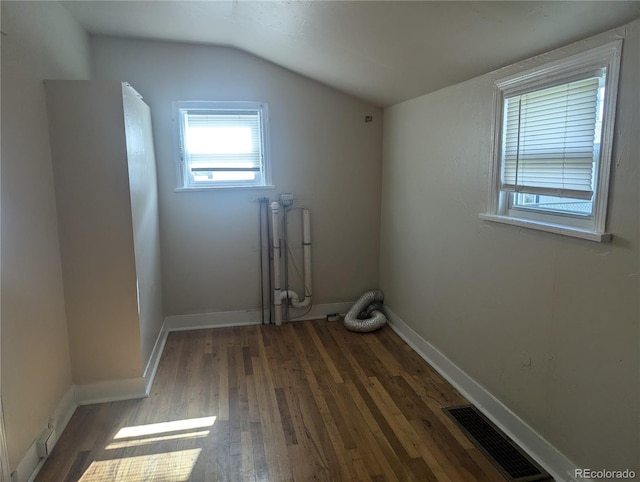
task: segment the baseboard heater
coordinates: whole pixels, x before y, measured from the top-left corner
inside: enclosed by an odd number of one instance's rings
[[[443,408],[443,410],[476,446],[480,451],[484,453],[505,477],[511,481],[523,482],[546,481],[553,480],[550,475],[512,440],[508,437],[489,420],[476,408],[472,405]]]

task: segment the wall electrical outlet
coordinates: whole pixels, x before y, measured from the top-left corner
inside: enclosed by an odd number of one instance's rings
[[[283,193],[281,194],[280,195],[280,204],[284,207],[288,207],[292,205],[293,205],[294,197],[293,193]]]

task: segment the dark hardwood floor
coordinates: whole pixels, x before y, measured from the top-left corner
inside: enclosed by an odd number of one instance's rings
[[[268,325],[175,332],[169,335],[149,399],[79,407],[36,481],[261,481],[318,480],[329,481],[384,480],[421,481],[506,480],[442,412],[441,407],[464,404],[465,400],[388,327],[367,335],[348,332],[340,322],[319,321],[294,322],[280,327]]]

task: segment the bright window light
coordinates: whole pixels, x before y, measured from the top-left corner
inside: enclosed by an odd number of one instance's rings
[[[250,128],[246,127],[188,127],[185,132],[186,140],[186,148],[190,154],[249,154],[254,150],[252,140],[252,132]]]

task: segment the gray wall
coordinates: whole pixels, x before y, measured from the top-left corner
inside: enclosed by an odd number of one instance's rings
[[[2,211],[1,242],[2,286],[2,345],[1,349],[2,389],[10,467],[14,469],[47,422],[63,395],[72,386],[67,333],[52,170],[43,78],[88,78],[90,73],[88,37],[60,4],[49,2],[2,2],[2,62],[2,144],[1,197]]]
[[[482,221],[477,216],[486,210],[488,196],[492,113],[493,81],[498,77],[558,56],[554,54],[447,88],[385,109],[381,237],[381,283],[388,305],[401,318],[580,467],[640,469],[639,416],[640,405],[639,346],[640,199],[639,195],[640,27],[639,21],[585,43],[625,36],[619,96],[608,225],[614,237],[612,244],[602,244]]]
[[[142,94],[151,108],[158,168],[164,304],[165,315],[254,309],[259,307],[258,222],[258,197],[267,196],[273,199],[281,192],[294,192],[299,204],[310,208],[312,218],[314,303],[352,301],[363,291],[377,285],[378,275],[382,111],[377,108],[245,53],[230,48],[94,37],[92,41],[94,78],[127,80]],[[270,149],[275,190],[219,190],[204,192],[174,192],[176,180],[172,102],[182,100],[246,100],[268,102],[270,112]],[[364,115],[374,115],[374,122],[364,123]]]

